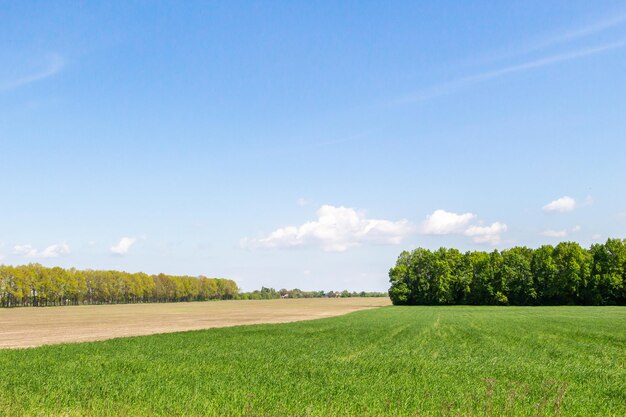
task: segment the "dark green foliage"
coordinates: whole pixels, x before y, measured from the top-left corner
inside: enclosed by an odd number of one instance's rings
[[[626,304],[626,245],[618,239],[609,239],[604,245],[598,244],[592,245],[590,252],[593,259],[593,263],[589,285],[585,292],[586,298],[592,303],[596,303],[604,297],[614,300],[618,304]]]
[[[626,415],[626,371],[624,367],[626,339],[626,307],[553,307],[431,306],[427,307],[387,307],[326,319],[278,325],[246,326],[17,350],[0,350],[0,416],[287,416],[292,417],[360,416],[453,416],[480,417],[511,416],[614,417]]]
[[[500,272],[506,284],[506,292],[509,302],[514,305],[532,305],[536,304],[537,298],[537,292],[534,286],[533,278],[531,268],[532,250],[524,247],[516,247],[502,253],[502,264],[500,268]]]
[[[595,244],[587,251],[575,242],[562,242],[555,246],[545,245],[537,249],[530,249],[526,247],[516,247],[500,252],[469,252],[462,254],[456,249],[441,248],[435,251],[419,248],[411,252],[404,251],[399,256],[396,265],[389,273],[391,287],[388,292],[394,305],[447,305],[454,304],[501,305],[626,305],[626,240],[610,239],[604,244]]]

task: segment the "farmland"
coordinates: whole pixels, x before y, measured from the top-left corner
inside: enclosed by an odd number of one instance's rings
[[[526,416],[619,416],[626,415],[626,307],[543,307],[389,306],[326,319],[280,324],[265,324],[116,339],[105,341],[0,351],[0,415],[152,415],[315,416],[444,415],[485,416],[507,415]]]
[[[48,344],[99,340],[121,337],[230,326],[261,323],[279,323],[335,316],[362,309],[382,306],[390,304],[389,298],[341,298],[339,299],[301,299],[250,301],[222,301],[144,304],[98,305],[32,308],[0,309],[0,348],[30,347]]]

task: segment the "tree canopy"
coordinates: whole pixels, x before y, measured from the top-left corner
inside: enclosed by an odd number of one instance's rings
[[[19,266],[10,266],[0,265],[0,307],[46,306],[93,304],[110,304],[220,300],[236,299],[241,300],[257,300],[287,298],[313,298],[378,297],[387,295],[381,292],[317,291],[303,291],[299,289],[277,289],[264,287],[250,292],[241,292],[236,283],[230,279],[187,276],[177,276],[162,274],[152,275],[109,270],[89,270],[65,269],[58,267],[45,267],[39,264],[30,264]]]
[[[64,269],[59,267],[48,268],[38,264],[31,264],[20,266],[0,266],[0,307],[94,304],[191,301],[218,299],[231,299],[237,296],[239,290],[236,283],[229,279],[170,275],[163,274],[151,275],[143,273],[130,273],[121,271]]]
[[[474,251],[462,253],[455,249],[440,248],[434,251],[422,248],[401,252],[395,266],[389,272],[390,283],[389,296],[395,305],[430,305],[447,304],[506,305],[626,305],[626,239],[609,239],[603,244],[594,244],[588,250],[573,242],[562,242],[555,246],[545,245],[538,248],[516,247],[502,251],[495,250],[491,252]]]

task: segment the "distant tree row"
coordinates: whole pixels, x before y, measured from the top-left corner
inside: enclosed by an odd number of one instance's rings
[[[22,266],[0,266],[0,307],[100,304],[159,302],[198,301],[216,299],[231,299],[236,297],[239,291],[235,282],[227,279],[185,276],[174,276],[162,274],[150,275],[143,273],[131,273],[116,271],[107,271],[64,269],[59,267],[48,268],[38,264],[31,264]]]
[[[376,292],[367,292],[363,291],[359,292],[345,290],[341,291],[303,291],[297,288],[290,290],[284,288],[277,291],[273,288],[262,287],[261,290],[257,290],[250,292],[239,293],[235,299],[254,300],[274,299],[285,298],[336,298],[359,297],[386,297],[388,293]]]
[[[626,305],[626,240],[609,239],[603,244],[594,244],[588,250],[573,242],[562,242],[555,246],[545,245],[535,249],[516,247],[503,251],[462,253],[455,249],[441,248],[435,251],[419,248],[411,252],[405,251],[401,253],[394,268],[389,271],[390,283],[389,296],[395,305],[435,305],[440,304],[509,305]]]

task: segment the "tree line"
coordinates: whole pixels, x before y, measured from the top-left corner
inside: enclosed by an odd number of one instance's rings
[[[280,298],[337,298],[360,297],[386,297],[388,293],[379,292],[353,291],[351,292],[347,290],[339,291],[329,291],[327,292],[323,290],[315,291],[305,291],[295,288],[290,290],[285,288],[278,290],[272,288],[262,287],[261,290],[256,290],[249,292],[239,293],[235,299],[252,300],[279,299]]]
[[[31,264],[20,266],[8,266],[0,265],[0,307],[73,305],[160,302],[197,301],[235,298],[239,292],[238,286],[232,280],[216,278],[165,275],[167,274],[150,275],[143,273],[131,273],[118,271],[65,269],[58,267],[47,268],[39,264]]]
[[[441,248],[434,251],[422,248],[402,252],[398,258],[395,266],[389,270],[390,283],[389,296],[395,305],[441,305],[462,304],[485,305],[626,305],[626,239],[609,239],[603,244],[593,244],[588,250],[573,242],[562,242],[555,246],[545,245],[538,248],[516,247],[502,251],[495,250],[491,252],[474,251],[462,253],[456,249]]]
[[[296,288],[291,290],[262,287],[259,291],[241,292],[236,283],[230,279],[186,276],[177,276],[162,274],[154,275],[108,270],[89,270],[65,269],[58,267],[45,267],[39,264],[30,264],[19,266],[10,266],[0,265],[0,307],[43,306],[98,304],[199,301],[236,299],[241,300],[257,300],[287,298],[313,298],[378,297],[388,295],[380,292],[318,291],[303,291]]]

